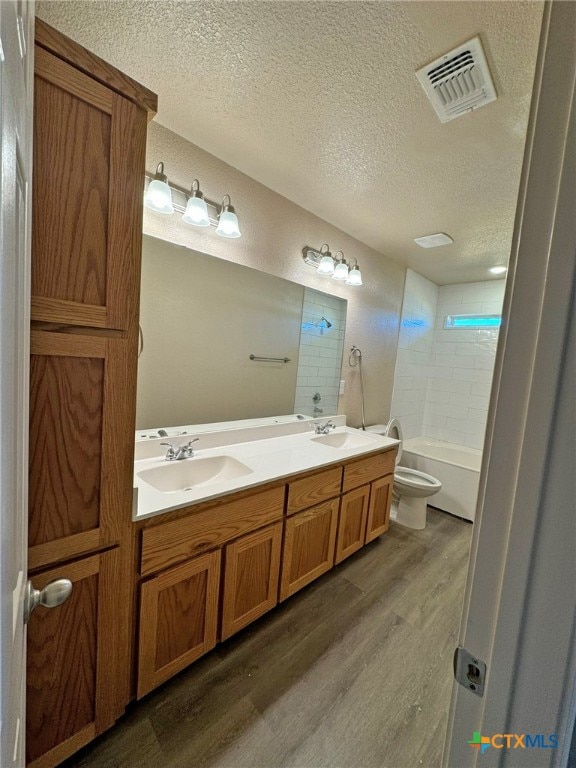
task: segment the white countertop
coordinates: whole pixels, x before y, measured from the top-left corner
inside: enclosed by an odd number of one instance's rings
[[[200,435],[200,440],[195,445],[194,457],[177,462],[165,462],[165,447],[160,447],[159,443],[167,440],[180,444],[195,436],[190,434],[176,440],[172,438],[146,441],[146,451],[141,451],[135,462],[134,485],[136,489],[133,519],[136,521],[253,487],[295,474],[338,463],[367,453],[397,445],[399,441],[345,426],[345,416],[332,418],[333,423],[341,424],[329,434],[334,435],[349,433],[352,439],[362,435],[362,445],[350,448],[337,448],[314,441],[317,436],[310,428],[310,422],[291,425],[292,434],[286,434],[286,425],[277,425],[277,437],[274,432],[274,428],[228,431],[219,435],[215,433]],[[216,477],[187,490],[169,491],[160,491],[141,478],[140,474],[146,470],[200,461],[206,458],[225,456],[239,461],[251,471],[239,477],[220,479]]]

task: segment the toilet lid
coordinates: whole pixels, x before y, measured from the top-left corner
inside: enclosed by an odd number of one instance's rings
[[[400,442],[397,448],[397,452],[395,461],[395,465],[398,466],[401,458],[403,446],[403,442],[402,429],[399,420],[396,418],[392,418],[387,424],[385,430],[385,435],[393,439],[399,440]]]

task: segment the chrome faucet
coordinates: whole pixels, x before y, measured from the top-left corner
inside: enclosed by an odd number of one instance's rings
[[[330,430],[336,428],[336,427],[331,420],[324,423],[315,423],[313,426],[316,435],[325,435],[329,434]]]
[[[177,461],[193,457],[194,455],[192,444],[200,439],[195,437],[186,444],[178,446],[174,446],[172,443],[161,443],[162,446],[167,446],[167,451],[165,457],[165,461]]]

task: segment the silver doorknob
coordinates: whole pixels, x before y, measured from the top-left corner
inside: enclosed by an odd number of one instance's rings
[[[28,580],[25,588],[24,603],[24,624],[28,623],[31,614],[38,605],[50,608],[56,607],[64,603],[72,593],[73,585],[69,579],[61,578],[48,583],[42,590],[35,589],[31,581]]]

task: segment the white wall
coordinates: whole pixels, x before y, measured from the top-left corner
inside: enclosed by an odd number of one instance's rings
[[[502,308],[505,280],[494,280],[482,282],[441,286],[438,292],[438,301],[434,333],[433,356],[430,366],[422,435],[475,448],[482,449],[484,437],[497,342],[499,333],[497,329],[481,330],[443,329],[445,316],[451,314],[500,313]]]
[[[405,439],[424,434],[423,429],[429,371],[433,357],[434,330],[435,326],[439,286],[408,268],[405,284],[393,395],[391,410],[391,415],[400,419]]]
[[[472,283],[438,286],[409,269],[407,273],[391,413],[402,421],[405,438],[421,435],[481,449],[483,443],[498,335],[498,330],[480,330],[444,329],[444,317],[449,314],[501,313],[505,280],[496,280]]]
[[[338,396],[346,318],[346,303],[341,299],[305,287],[302,317],[302,322],[294,412],[309,415],[333,415],[338,413]],[[330,328],[325,327],[321,322],[323,316],[332,324]],[[313,398],[317,392],[322,399],[315,404]]]

